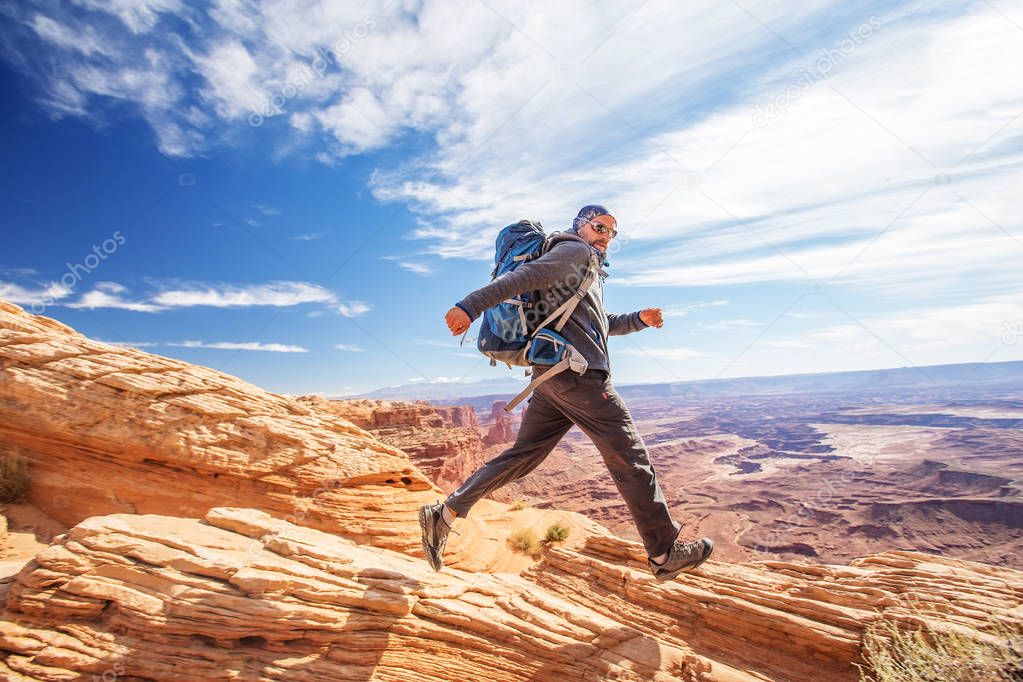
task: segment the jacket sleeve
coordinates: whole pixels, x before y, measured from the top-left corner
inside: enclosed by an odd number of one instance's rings
[[[525,262],[514,270],[506,273],[483,287],[469,294],[455,305],[467,312],[471,320],[475,320],[486,310],[507,299],[529,291],[550,289],[556,287],[577,288],[586,272],[589,263],[590,247],[579,242],[566,240],[557,243],[544,255],[532,261]]]
[[[625,314],[618,314],[608,313],[608,335],[622,335],[634,332],[639,331],[649,326],[642,320],[638,311]]]

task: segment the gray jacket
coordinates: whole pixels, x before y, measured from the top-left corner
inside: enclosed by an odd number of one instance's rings
[[[599,262],[604,263],[604,254],[582,240],[571,230],[551,234],[549,251],[534,260],[526,262],[455,303],[474,320],[486,310],[509,298],[535,290],[543,292],[548,311],[552,311],[574,292],[590,261],[591,253],[596,252]],[[623,314],[607,314],[604,308],[603,285],[606,274],[602,273],[576,307],[561,332],[562,336],[585,357],[590,369],[601,369],[611,373],[606,341],[609,335],[622,335],[646,328],[638,312]],[[553,329],[553,322],[546,326]]]

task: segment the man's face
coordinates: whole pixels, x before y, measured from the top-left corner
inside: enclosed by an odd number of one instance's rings
[[[606,252],[612,239],[613,231],[616,230],[616,220],[611,216],[606,214],[597,216],[582,224],[578,231],[579,235],[585,239],[590,245]],[[605,229],[602,234],[593,224],[599,224]]]

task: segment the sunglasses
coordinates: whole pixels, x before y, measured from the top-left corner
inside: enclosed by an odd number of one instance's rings
[[[586,220],[583,222],[589,223],[600,234],[606,234],[610,233],[611,238],[616,237],[617,233],[617,228],[609,228],[601,223],[590,220]]]

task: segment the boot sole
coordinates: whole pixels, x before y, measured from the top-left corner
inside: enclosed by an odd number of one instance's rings
[[[428,537],[429,533],[428,530],[429,510],[429,506],[422,506],[419,511],[419,523],[421,527],[422,537],[422,544],[425,557],[432,569],[439,572],[443,566],[443,561],[442,557],[438,556],[436,562],[432,558],[432,553],[429,546]]]

